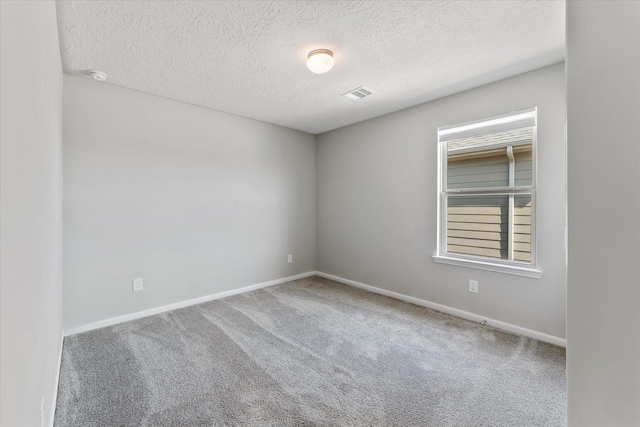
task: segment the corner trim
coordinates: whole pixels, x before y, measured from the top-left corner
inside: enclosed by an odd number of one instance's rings
[[[63,330],[60,338],[60,349],[59,353],[57,371],[54,386],[54,393],[51,401],[52,403],[50,412],[49,425],[50,427],[54,427],[55,415],[57,404],[57,398],[61,368],[63,351],[64,339],[65,335]]]
[[[133,320],[169,311],[194,305],[247,292],[288,282],[294,280],[312,276],[317,273],[314,271],[304,273],[279,279],[269,281],[232,290],[220,292],[204,296],[141,311],[120,316],[113,317],[90,323],[65,329],[63,335],[65,337]]]
[[[549,343],[566,348],[566,339],[546,334],[511,324],[440,304],[375,287],[373,286],[336,276],[321,272],[316,272],[316,275],[344,284],[400,300],[448,314],[461,318],[479,323],[485,321],[488,326]]]

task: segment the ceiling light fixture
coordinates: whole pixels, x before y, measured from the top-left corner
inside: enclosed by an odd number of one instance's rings
[[[90,70],[89,72],[88,70],[88,75],[95,80],[100,81],[105,81],[107,78],[107,74],[101,71],[95,70]]]
[[[306,64],[308,69],[314,73],[321,74],[325,73],[331,69],[334,65],[333,52],[327,49],[317,49],[309,52],[308,57]]]

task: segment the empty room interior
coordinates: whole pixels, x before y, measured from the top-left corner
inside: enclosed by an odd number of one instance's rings
[[[1,427],[294,425],[313,426],[502,426],[639,427],[640,411],[640,1],[124,1],[0,1],[1,31],[1,326]]]

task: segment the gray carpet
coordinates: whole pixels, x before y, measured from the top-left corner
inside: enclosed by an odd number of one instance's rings
[[[403,302],[338,284],[322,278],[312,277],[65,338],[55,426],[214,426],[225,425],[384,426],[562,426],[565,422],[565,352],[562,348],[503,332]]]

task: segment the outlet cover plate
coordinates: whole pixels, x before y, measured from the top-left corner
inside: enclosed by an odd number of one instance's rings
[[[479,285],[478,281],[474,280],[469,280],[469,292],[478,294],[478,285]]]
[[[135,278],[137,279],[133,279],[133,292],[142,291],[143,289],[143,278]]]

